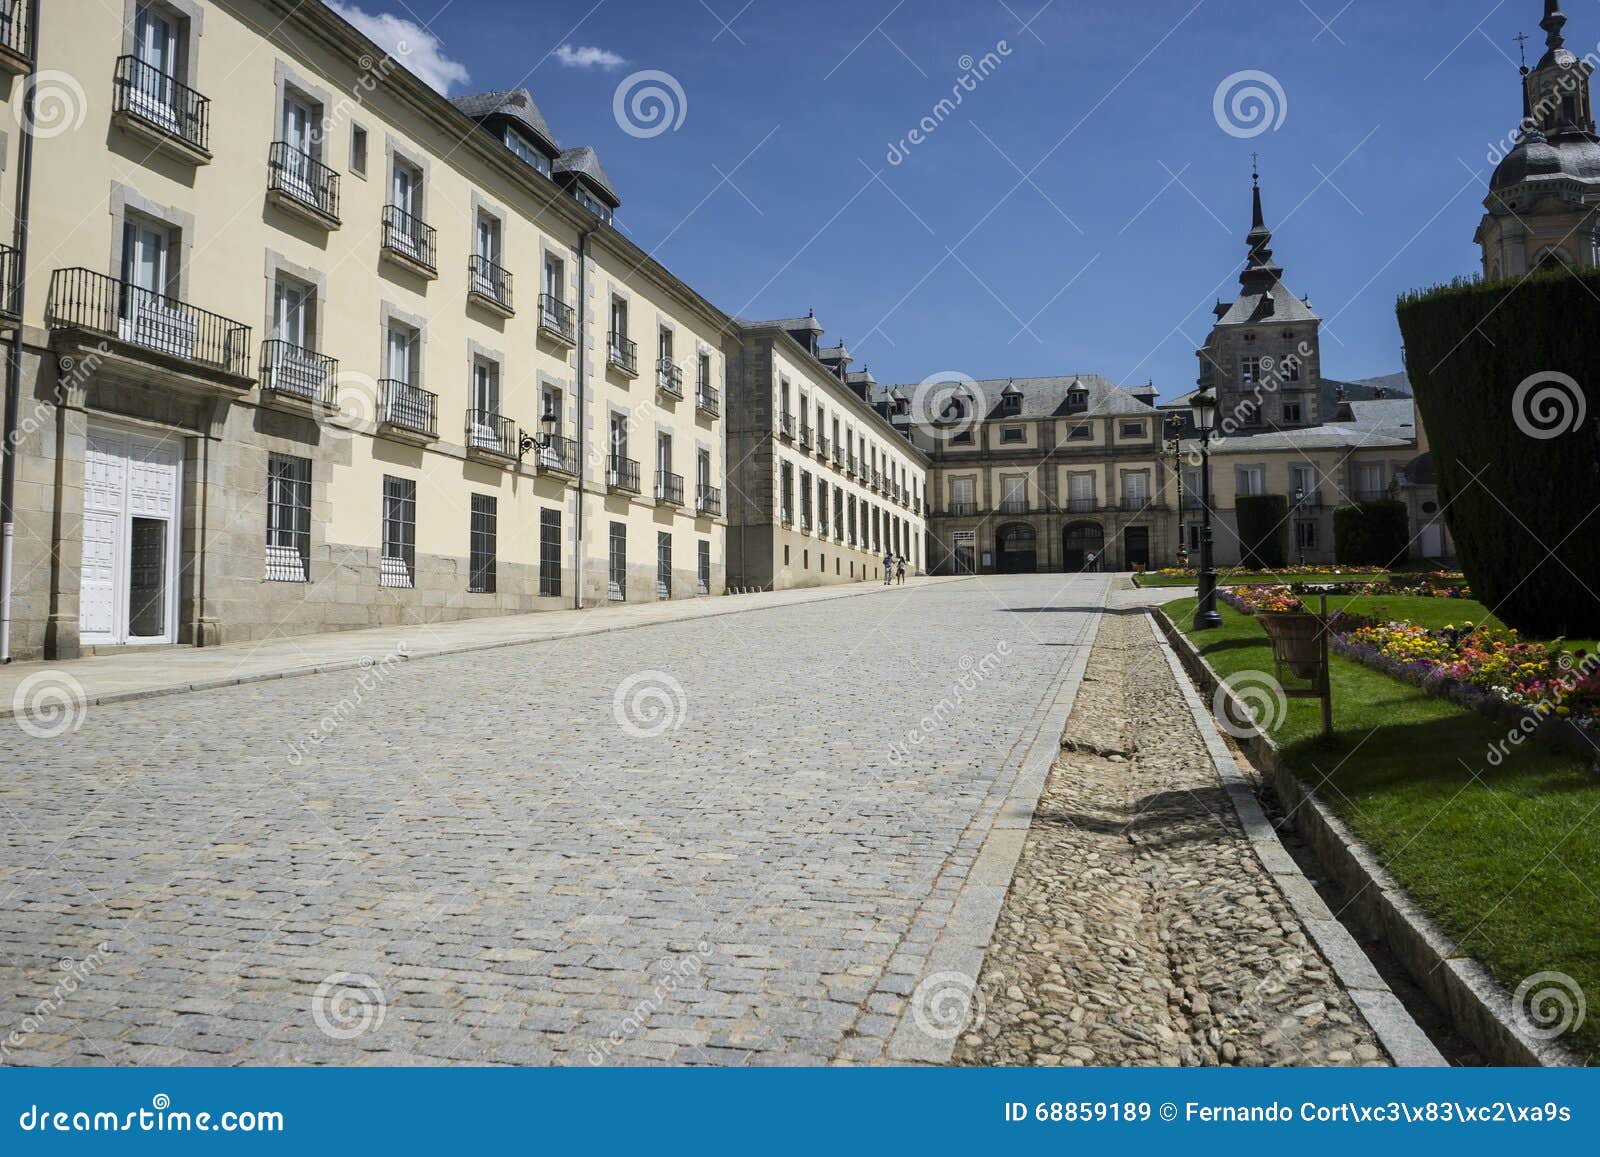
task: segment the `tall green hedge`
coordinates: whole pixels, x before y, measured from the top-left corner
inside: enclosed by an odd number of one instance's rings
[[[1248,569],[1275,569],[1287,566],[1289,550],[1287,497],[1280,495],[1238,496],[1235,503],[1243,566]]]
[[[1335,508],[1333,519],[1334,527],[1335,559],[1340,565],[1395,567],[1409,558],[1410,535],[1408,510],[1404,501],[1384,499]]]
[[[1500,282],[1460,282],[1404,297],[1397,306],[1409,371],[1439,478],[1441,503],[1473,592],[1507,623],[1535,636],[1595,637],[1600,631],[1600,515],[1592,515],[1600,493],[1600,270],[1562,271]],[[1576,386],[1534,381],[1536,375],[1564,374]]]

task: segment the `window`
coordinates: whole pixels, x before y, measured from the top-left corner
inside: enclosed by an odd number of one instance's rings
[[[1317,550],[1317,522],[1309,519],[1296,520],[1295,527],[1296,547],[1298,551],[1305,552]]]
[[[658,337],[658,358],[661,364],[670,365],[674,363],[674,335],[672,330],[665,326],[660,326]]]
[[[1297,402],[1283,402],[1282,407],[1282,420],[1284,424],[1299,424],[1302,420],[1302,405]]]
[[[1359,501],[1381,498],[1385,488],[1383,480],[1384,468],[1382,463],[1360,463],[1355,468],[1356,486],[1355,498]]]
[[[285,343],[297,351],[311,351],[316,349],[315,320],[315,288],[280,273],[274,285],[273,324],[272,339]],[[300,381],[301,377],[320,379],[324,372],[319,364],[285,365],[281,350],[274,358],[274,379],[284,378],[286,370],[298,379],[290,385],[311,386],[310,393],[315,395],[320,382]],[[275,388],[283,388],[282,381],[275,381]],[[307,393],[306,388],[295,392]]]
[[[1146,425],[1142,422],[1124,422],[1121,426],[1121,436],[1125,439],[1144,439],[1146,435]]]
[[[363,179],[367,177],[369,140],[367,129],[360,125],[353,125],[351,133],[349,169],[352,174]]]
[[[1263,373],[1262,358],[1257,356],[1248,356],[1242,359],[1241,372],[1241,380],[1246,384],[1257,384],[1263,381]]]
[[[380,587],[409,588],[415,586],[415,528],[416,484],[414,480],[384,475],[382,486],[382,546],[380,560]]]
[[[471,516],[469,554],[469,593],[496,593],[497,500],[494,496],[473,494],[471,498]]]
[[[786,462],[781,465],[780,478],[780,520],[784,526],[792,524],[793,518],[793,491],[794,487],[793,466]]]
[[[396,156],[392,162],[390,204],[400,214],[386,231],[386,242],[420,258],[424,253],[424,230],[420,229],[423,210],[423,180],[421,170]]]
[[[971,445],[973,442],[973,435],[971,430],[961,430],[954,434],[952,438],[952,443],[958,445]]]
[[[711,543],[707,540],[702,539],[697,541],[697,595],[709,595],[711,586]]]
[[[1068,391],[1066,398],[1066,408],[1069,413],[1081,413],[1088,408],[1089,397],[1088,391],[1080,387],[1076,387]]]
[[[540,553],[539,592],[541,597],[561,597],[561,510],[552,508],[542,508],[540,514]]]
[[[611,339],[613,350],[620,350],[624,341],[628,339],[628,304],[623,298],[613,297],[611,305]]]
[[[1256,496],[1265,494],[1265,468],[1261,466],[1242,466],[1237,468],[1236,477],[1237,484],[1236,489],[1238,496]]]
[[[1092,428],[1087,425],[1076,425],[1069,428],[1068,435],[1069,440],[1092,440]]]
[[[842,488],[835,486],[834,491],[833,525],[835,540],[842,540],[844,536],[845,509],[844,500],[845,496]]]
[[[1142,509],[1149,504],[1149,476],[1143,473],[1122,475],[1123,500],[1125,508]]]
[[[508,449],[501,444],[499,425],[500,386],[499,377],[500,366],[494,361],[482,357],[474,359],[472,385],[472,408],[468,424],[468,443],[470,447],[499,451]]]
[[[1028,510],[1027,475],[1008,475],[1001,478],[1003,513],[1024,513]]]
[[[704,398],[709,396],[709,389],[711,385],[711,359],[709,354],[700,354],[697,359],[697,390],[700,397]]]
[[[625,601],[627,568],[626,553],[626,523],[612,521],[609,526],[608,599],[612,601]]]
[[[1069,506],[1071,511],[1082,513],[1092,511],[1095,506],[1095,477],[1089,474],[1074,474],[1069,477]]]
[[[657,567],[656,594],[658,599],[670,599],[672,595],[673,575],[672,552],[672,533],[662,531],[657,534]]]
[[[1022,396],[1017,393],[1007,393],[1002,396],[1000,411],[1005,415],[1013,415],[1020,414],[1022,402]]]
[[[420,359],[416,356],[420,343],[420,334],[418,330],[398,322],[390,322],[387,345],[387,378],[413,386],[418,385]]]
[[[268,462],[267,497],[266,576],[269,581],[308,582],[311,497],[311,462],[309,458],[271,453]]]
[[[564,287],[565,283],[564,264],[559,258],[547,256],[544,265],[544,293],[552,303],[561,304],[564,300]]]
[[[812,525],[812,514],[813,510],[812,501],[812,481],[810,473],[806,471],[801,471],[799,477],[800,515],[802,530],[809,530]]]
[[[511,126],[507,126],[504,135],[504,143],[510,151],[526,164],[547,176],[551,175],[551,159]]]
[[[475,239],[475,256],[480,259],[476,264],[481,268],[474,270],[482,277],[481,265],[485,264],[502,265],[502,222],[491,213],[480,210],[477,216]]]
[[[1024,427],[1017,426],[1002,427],[1001,436],[1002,443],[1022,443],[1026,441],[1026,433]]]

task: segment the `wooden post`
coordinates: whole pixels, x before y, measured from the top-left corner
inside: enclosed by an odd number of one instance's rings
[[[1319,600],[1319,612],[1322,628],[1319,634],[1319,647],[1321,690],[1322,729],[1323,737],[1331,739],[1334,734],[1332,710],[1330,653],[1328,635],[1328,622],[1327,597],[1324,593]]]

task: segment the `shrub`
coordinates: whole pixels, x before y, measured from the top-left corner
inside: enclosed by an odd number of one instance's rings
[[[1408,509],[1403,501],[1385,499],[1339,507],[1334,512],[1335,558],[1342,564],[1369,566],[1399,565],[1408,558],[1410,538]]]
[[[1286,568],[1288,561],[1288,501],[1283,495],[1251,495],[1238,497],[1235,504],[1243,567],[1252,570]]]
[[[1402,298],[1397,309],[1421,421],[1430,441],[1444,509],[1471,589],[1507,623],[1534,637],[1592,637],[1600,633],[1600,600],[1593,597],[1600,571],[1600,536],[1591,516],[1597,488],[1597,433],[1600,429],[1600,328],[1595,325],[1595,301],[1600,292],[1600,270],[1561,271],[1507,283],[1460,282]]]

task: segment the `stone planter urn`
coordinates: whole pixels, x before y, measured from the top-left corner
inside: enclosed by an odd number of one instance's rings
[[[1308,612],[1271,612],[1258,614],[1258,619],[1271,639],[1276,656],[1289,667],[1299,679],[1315,679],[1319,677],[1321,666],[1321,635],[1324,625],[1319,615]]]

